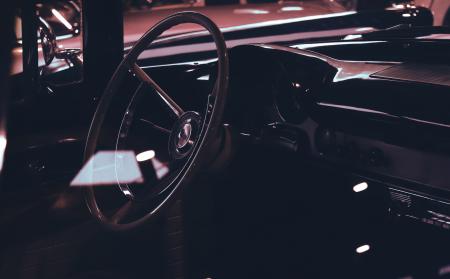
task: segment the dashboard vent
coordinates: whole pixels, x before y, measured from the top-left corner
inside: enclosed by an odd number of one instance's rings
[[[409,207],[407,208],[411,207],[412,199],[411,201],[411,196],[406,194],[394,191],[390,191],[391,200],[395,202],[399,202],[400,203],[404,206]]]

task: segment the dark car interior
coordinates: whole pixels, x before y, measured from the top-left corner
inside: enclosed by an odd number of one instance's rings
[[[187,8],[147,27],[148,31],[130,46],[124,47],[124,7],[133,6],[133,1],[103,0],[61,1],[36,1],[2,2],[0,21],[1,50],[0,89],[0,278],[43,279],[154,278],[450,278],[450,132],[450,79],[450,29],[433,26],[433,14],[428,8],[388,1],[360,2],[357,10],[297,20],[276,21],[247,28],[220,28],[213,19]],[[68,23],[79,30],[69,35],[83,44],[80,49],[64,47],[64,21],[53,27],[65,10],[72,20]],[[183,24],[196,25],[204,30],[167,36],[165,31]],[[363,33],[309,38],[302,35],[339,29]],[[10,74],[19,52],[22,72]],[[17,37],[16,14],[21,16],[21,43]],[[240,40],[248,43],[231,45]]]

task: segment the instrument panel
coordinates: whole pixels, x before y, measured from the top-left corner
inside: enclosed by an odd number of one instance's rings
[[[342,61],[313,52],[295,51],[297,55],[287,54],[283,48],[283,53],[276,54],[280,75],[273,84],[274,103],[280,116],[270,128],[278,128],[279,143],[296,151],[303,149],[301,156],[327,166],[337,169],[345,175],[353,177],[355,182],[360,181],[380,187],[386,192],[391,204],[389,208],[393,213],[446,229],[450,229],[450,110],[447,106],[450,102],[450,86],[440,81],[447,81],[442,71],[437,75],[433,73],[444,68],[450,75],[450,68],[418,63],[404,63],[396,61]],[[425,74],[421,76],[410,74],[421,68]],[[277,131],[271,131],[267,133],[273,138]]]
[[[254,97],[247,117],[252,125],[242,130],[261,138],[263,142],[296,152],[309,163],[313,163],[328,170],[335,170],[344,177],[351,177],[354,183],[364,182],[373,185],[386,193],[393,213],[446,229],[450,227],[450,108],[450,89],[442,71],[448,72],[445,76],[450,76],[450,67],[438,66],[443,61],[432,61],[435,65],[425,65],[421,62],[391,60],[387,61],[341,60],[316,52],[272,45],[242,47],[239,53],[247,66],[237,69],[242,79],[239,88],[246,88],[238,95]],[[416,71],[423,74],[414,75]]]

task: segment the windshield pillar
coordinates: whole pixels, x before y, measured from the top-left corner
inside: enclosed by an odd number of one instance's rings
[[[25,82],[26,86],[25,90],[27,96],[34,96],[37,90],[38,86],[39,79],[38,56],[38,37],[37,33],[38,27],[38,18],[36,8],[36,0],[29,0],[27,1],[22,1],[21,13],[22,23],[22,40],[23,62],[23,75]]]
[[[83,59],[84,66],[83,70],[85,83],[90,94],[96,97],[101,95],[107,84],[123,57],[124,42],[123,41],[123,9],[121,0],[83,0],[82,7],[83,45]]]

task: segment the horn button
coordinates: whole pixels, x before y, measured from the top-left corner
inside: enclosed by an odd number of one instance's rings
[[[200,132],[201,122],[201,118],[198,113],[189,111],[184,113],[176,122],[174,126],[170,135],[169,144],[168,148],[170,156],[175,159],[181,159],[185,157],[190,154],[198,139]]]
[[[190,139],[192,131],[192,125],[189,123],[184,123],[177,136],[177,140],[176,147],[179,149],[184,148],[187,144],[191,144],[192,142],[192,140]]]

